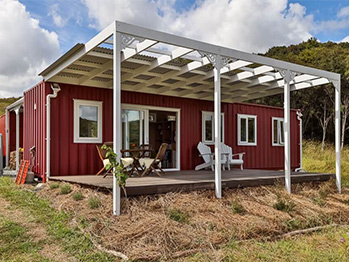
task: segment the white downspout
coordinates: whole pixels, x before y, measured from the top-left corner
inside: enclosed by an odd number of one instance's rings
[[[51,120],[50,109],[51,105],[50,102],[51,98],[56,98],[58,94],[59,91],[61,90],[58,84],[51,84],[51,89],[53,90],[53,94],[48,94],[46,98],[46,182],[49,178],[50,176],[50,150],[51,130],[51,123],[50,118]]]
[[[302,111],[298,111],[296,112],[297,116],[298,121],[299,119],[300,135],[300,141],[299,145],[300,149],[299,147],[300,153],[300,164],[299,168],[297,168],[296,167],[295,172],[306,172],[303,170],[302,163],[302,116],[303,116],[301,112]]]
[[[19,106],[14,110],[16,114],[16,171],[20,170],[19,169],[20,164],[19,160],[19,156],[20,138],[20,118],[19,113],[20,115],[20,110],[21,106]]]

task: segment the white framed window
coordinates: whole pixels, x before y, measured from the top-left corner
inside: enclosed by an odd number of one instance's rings
[[[238,114],[238,119],[237,117],[238,123],[237,122],[238,133],[238,145],[246,146],[256,146],[257,144],[257,116],[253,115]]]
[[[284,118],[272,117],[272,145],[275,146],[283,146],[284,144]]]
[[[102,143],[102,101],[82,100],[74,100],[74,143]]]
[[[215,133],[214,126],[214,112],[202,111],[202,142],[206,144],[214,144]],[[221,142],[224,142],[224,113],[221,113]]]

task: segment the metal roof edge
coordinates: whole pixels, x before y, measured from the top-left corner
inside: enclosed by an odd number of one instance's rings
[[[54,62],[41,72],[40,71],[39,76],[43,76],[47,74],[47,73],[51,71],[57,66],[64,61],[70,57],[75,53],[84,47],[85,45],[81,43],[78,43],[75,45],[69,50],[64,54],[61,56]]]
[[[19,99],[18,100],[11,104],[6,107],[6,110],[11,110],[19,106],[23,105],[23,97]]]

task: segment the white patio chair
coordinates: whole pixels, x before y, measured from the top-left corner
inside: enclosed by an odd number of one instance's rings
[[[211,151],[211,148],[201,142],[199,142],[197,146],[197,148],[200,154],[199,156],[203,158],[204,162],[205,163],[200,164],[195,167],[195,170],[199,170],[204,169],[208,167],[211,167],[212,171],[214,171],[214,155]]]
[[[233,152],[232,147],[229,146],[223,143],[221,143],[222,163],[223,171],[225,166],[226,167],[230,170],[230,165],[240,165],[241,170],[243,170],[243,165],[244,161],[243,160],[243,155],[246,153],[239,153],[233,154]],[[234,156],[239,156],[239,158],[234,158]]]

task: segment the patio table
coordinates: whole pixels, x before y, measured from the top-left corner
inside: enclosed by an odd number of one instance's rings
[[[122,155],[122,157],[132,157],[134,161],[133,162],[132,166],[131,164],[131,169],[130,173],[133,174],[140,175],[139,171],[141,171],[142,174],[144,170],[139,161],[142,157],[143,159],[145,155],[147,152],[151,152],[150,153],[154,151],[153,149],[144,149],[140,148],[138,149],[124,149],[120,151]],[[125,155],[128,153],[130,155]]]

